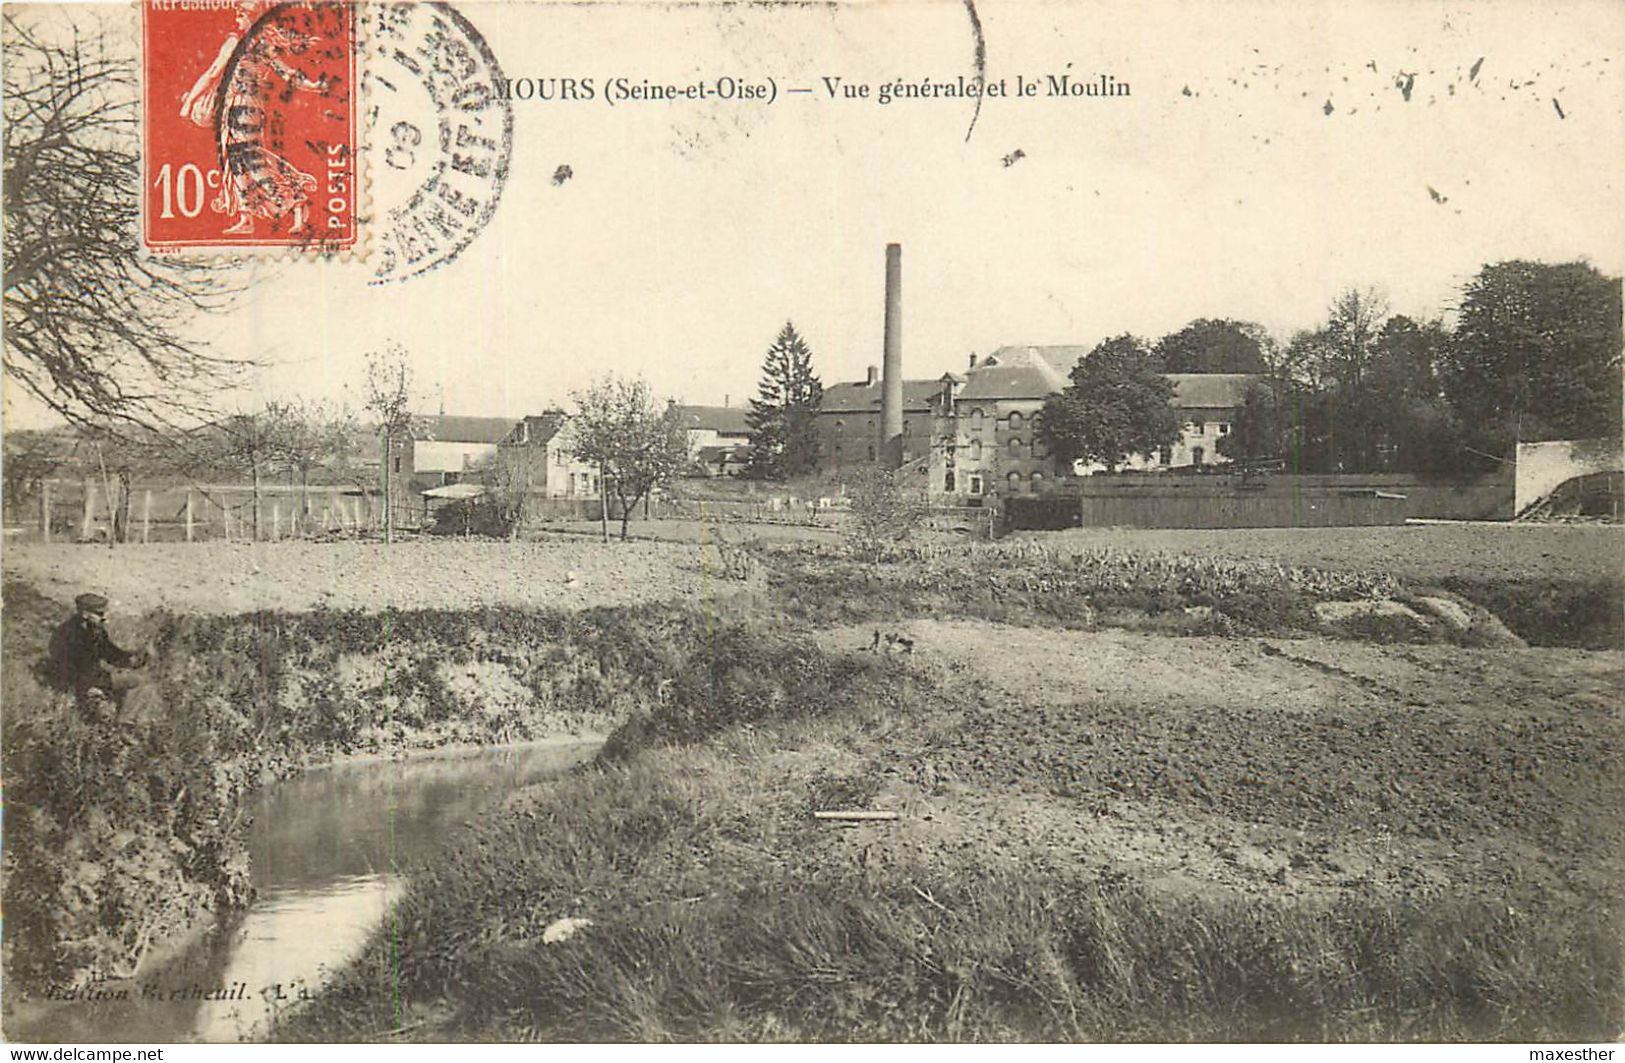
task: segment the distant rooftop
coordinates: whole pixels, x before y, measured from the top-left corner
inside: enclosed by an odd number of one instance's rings
[[[454,415],[412,415],[414,439],[444,442],[477,443],[496,444],[506,438],[516,423],[516,418],[501,418]]]
[[[1164,374],[1174,386],[1173,406],[1185,409],[1229,409],[1242,407],[1248,387],[1264,378],[1255,374],[1183,374]]]
[[[884,385],[878,380],[872,384],[865,381],[836,383],[825,387],[820,413],[879,413]],[[943,381],[939,380],[903,380],[903,406],[905,412],[927,412],[944,389]]]
[[[968,380],[958,397],[964,401],[1015,399],[1041,399],[1067,386],[1069,369],[1061,370],[1056,363],[1076,362],[1075,352],[1083,352],[1081,347],[1006,346],[1000,348],[968,370]]]
[[[679,404],[676,408],[685,428],[696,430],[713,430],[721,434],[744,435],[750,431],[747,419],[749,407],[687,405]]]

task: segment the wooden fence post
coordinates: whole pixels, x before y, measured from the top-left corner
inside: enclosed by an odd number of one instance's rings
[[[150,540],[150,521],[152,498],[152,490],[147,488],[144,492],[143,509],[142,513],[143,521],[142,541],[147,544]]]
[[[50,486],[49,480],[41,483],[41,527],[42,541],[48,544],[51,540],[51,509]]]
[[[194,524],[193,493],[188,487],[185,503],[185,528],[186,542],[194,542]]]
[[[83,481],[84,491],[82,505],[81,540],[89,540],[91,527],[95,507],[94,484],[87,476]]]
[[[280,503],[273,501],[272,526],[272,533],[271,537],[273,541],[280,539]]]

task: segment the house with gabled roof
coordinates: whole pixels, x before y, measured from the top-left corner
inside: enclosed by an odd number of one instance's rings
[[[1001,347],[979,361],[972,355],[965,382],[956,399],[958,436],[957,465],[963,484],[959,492],[976,497],[996,491],[1013,494],[1043,491],[1054,474],[1054,463],[1038,434],[1046,398],[1067,386],[1070,369],[1088,349],[1069,346],[1044,347],[1024,345]]]
[[[574,453],[574,434],[570,416],[562,410],[554,408],[537,415],[528,415],[515,423],[501,445],[500,459],[513,463],[513,471],[525,484],[528,493],[551,499],[599,499],[601,486],[597,467],[577,458]]]
[[[412,421],[412,480],[419,489],[442,486],[458,482],[484,462],[495,456],[498,446],[513,428],[514,421],[510,418],[440,415],[416,415]]]
[[[742,473],[749,456],[751,431],[748,420],[749,409],[740,407],[674,404],[672,408],[684,429],[692,468],[710,476],[733,476]]]
[[[415,414],[410,417],[409,430],[390,433],[386,442],[383,431],[379,431],[380,455],[387,444],[388,478],[390,504],[401,520],[416,513],[421,505],[420,492],[460,482],[472,475],[479,466],[496,455],[500,443],[514,425],[512,419],[438,414]]]

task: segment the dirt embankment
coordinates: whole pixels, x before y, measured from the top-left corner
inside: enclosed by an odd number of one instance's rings
[[[1234,889],[1254,894],[1328,896],[1357,885],[1397,895],[1497,895],[1515,879],[1550,896],[1590,896],[1625,872],[1625,734],[1615,708],[1625,669],[1618,655],[1555,650],[1392,647],[1319,639],[1171,639],[1119,631],[1078,633],[963,622],[911,620],[896,626],[923,667],[949,669],[958,710],[877,749],[868,769],[887,779],[874,802],[910,810],[908,830],[859,830],[892,846],[901,833],[929,853],[973,848],[1011,860],[1043,859],[1193,890]],[[873,641],[868,627],[822,632],[820,642],[834,652]]]

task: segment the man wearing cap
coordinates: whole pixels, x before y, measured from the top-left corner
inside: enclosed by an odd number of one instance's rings
[[[113,642],[104,625],[108,599],[97,593],[85,593],[75,597],[76,613],[57,628],[48,647],[48,667],[58,684],[82,696],[96,689],[117,699],[142,682],[141,677],[114,673],[108,666],[123,669],[143,668],[148,661],[145,651],[126,651]]]

